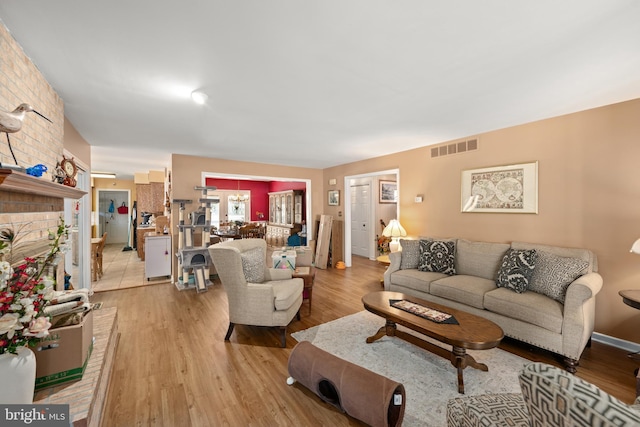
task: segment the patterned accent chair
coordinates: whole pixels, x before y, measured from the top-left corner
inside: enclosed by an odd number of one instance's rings
[[[266,261],[266,243],[265,239],[249,238],[245,239],[224,241],[208,247],[213,264],[227,294],[229,317],[229,326],[224,341],[228,341],[236,324],[278,327],[281,332],[281,346],[286,348],[286,328],[296,314],[299,321],[299,310],[302,303],[303,278],[292,278],[292,270],[288,270],[268,268]]]
[[[561,369],[542,363],[532,363],[524,367],[519,377],[522,394],[503,394],[471,396],[451,399],[447,407],[447,421],[449,427],[502,426],[523,427],[536,427],[559,426],[563,427],[592,426],[607,427],[611,426],[628,427],[640,425],[640,398],[636,399],[636,405],[628,405],[604,392],[597,387]]]

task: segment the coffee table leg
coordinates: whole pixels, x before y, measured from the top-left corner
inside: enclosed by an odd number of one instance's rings
[[[390,320],[386,320],[386,324],[382,327],[372,336],[367,338],[366,341],[368,343],[372,343],[377,340],[385,336],[396,336],[396,324]]]
[[[453,366],[456,367],[458,376],[458,389],[459,393],[464,394],[463,370],[468,366],[470,366],[476,369],[486,372],[488,371],[488,367],[486,364],[477,362],[471,355],[467,354],[465,349],[460,347],[453,346],[452,351],[452,356],[451,361]]]

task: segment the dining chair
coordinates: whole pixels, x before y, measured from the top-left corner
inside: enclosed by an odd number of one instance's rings
[[[103,252],[105,245],[107,236],[107,232],[104,232],[100,242],[99,242],[97,247],[96,250],[96,269],[98,278],[101,278],[103,274]]]

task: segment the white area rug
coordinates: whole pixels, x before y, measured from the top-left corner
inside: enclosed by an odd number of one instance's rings
[[[403,384],[406,392],[405,414],[403,426],[427,426],[431,427],[446,426],[446,406],[449,399],[460,396],[457,391],[457,373],[451,362],[395,337],[384,337],[371,344],[365,342],[366,338],[374,334],[385,323],[384,319],[366,311],[362,311],[309,329],[293,333],[292,336],[298,341],[309,341],[316,346],[332,354]],[[492,393],[520,393],[518,375],[523,366],[531,361],[496,348],[488,350],[476,350],[468,351],[478,362],[484,363],[489,367],[489,371],[485,372],[468,367],[464,372],[465,396]],[[407,328],[397,327],[411,333]]]

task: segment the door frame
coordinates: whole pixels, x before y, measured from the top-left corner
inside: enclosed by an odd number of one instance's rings
[[[96,204],[95,202],[96,211],[98,214],[98,219],[96,223],[96,237],[101,237],[105,231],[101,229],[101,221],[99,221],[99,210],[101,193],[106,192],[127,192],[127,206],[132,207],[131,198],[131,189],[111,188],[96,188]],[[127,219],[127,241],[126,245],[130,247],[132,242],[131,217],[131,211],[128,212]]]
[[[313,240],[314,227],[308,225],[313,224],[312,220],[313,216],[312,207],[312,187],[310,179],[285,177],[265,176],[254,175],[234,174],[211,172],[201,172],[201,185],[205,186],[207,178],[236,179],[240,179],[260,181],[302,182],[304,182],[306,188],[305,192],[306,214],[305,219],[307,226],[307,241]]]
[[[345,217],[344,221],[345,225],[344,240],[344,260],[346,267],[351,267],[352,263],[352,253],[351,248],[352,240],[350,224],[352,215],[351,212],[351,192],[345,190],[350,188],[351,180],[356,179],[372,177],[383,175],[395,174],[398,185],[398,202],[396,205],[396,218],[400,217],[400,170],[397,168],[355,175],[344,176],[344,184],[345,206],[350,208],[345,210]],[[370,218],[375,218],[375,213],[377,197],[374,197],[374,188],[370,192],[371,199],[370,206]],[[376,248],[371,244],[369,251],[369,259],[376,260],[375,252]],[[372,243],[375,238],[375,231],[376,227],[372,226],[369,229],[369,239]],[[345,226],[349,223],[349,227]]]

